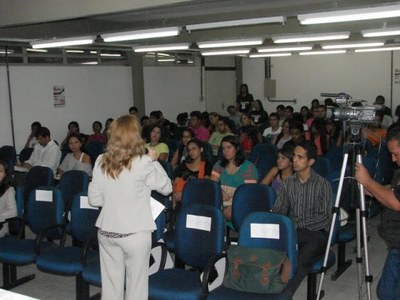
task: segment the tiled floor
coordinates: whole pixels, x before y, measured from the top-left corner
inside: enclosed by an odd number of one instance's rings
[[[75,278],[69,277],[55,276],[38,271],[34,265],[18,268],[18,274],[21,276],[32,273],[36,273],[36,278],[29,282],[14,289],[13,292],[19,293],[40,299],[55,300],[71,300],[75,299]],[[336,281],[332,281],[330,277],[333,271],[329,270],[323,283],[323,288],[326,296],[322,299],[330,300],[334,300],[344,299],[349,300],[358,299],[357,276],[357,267],[355,263],[355,254],[352,249],[356,246],[354,241],[347,246],[347,258],[353,258],[353,265],[340,277]],[[368,233],[370,238],[368,243],[370,272],[374,278],[372,285],[372,299],[377,299],[376,294],[376,285],[379,279],[387,251],[384,242],[378,235],[376,228],[380,217],[378,216],[368,221]],[[306,299],[307,286],[305,280],[295,295],[294,300],[302,300]],[[92,293],[100,291],[98,288],[91,287]],[[365,295],[362,299],[368,299]],[[1,273],[0,280],[2,280]]]

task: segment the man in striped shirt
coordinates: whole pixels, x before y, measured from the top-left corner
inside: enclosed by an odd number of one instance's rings
[[[293,166],[295,173],[282,183],[278,192],[278,197],[272,211],[286,215],[292,219],[296,227],[298,243],[298,270],[296,276],[288,283],[288,290],[294,294],[314,262],[324,253],[328,239],[329,227],[331,219],[331,210],[333,203],[331,186],[328,181],[313,171],[312,166],[315,162],[317,155],[317,149],[315,145],[308,141],[300,141],[294,149]]]

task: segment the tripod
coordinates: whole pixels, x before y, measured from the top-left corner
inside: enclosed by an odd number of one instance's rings
[[[368,300],[371,300],[371,289],[372,275],[370,275],[367,242],[367,236],[366,215],[364,187],[360,184],[358,184],[359,196],[359,206],[356,210],[357,249],[357,255],[356,259],[358,278],[358,295],[360,300],[362,296],[362,289],[363,281],[365,280],[367,288],[367,294]],[[333,215],[326,249],[323,263],[322,272],[320,280],[316,299],[319,300],[321,295],[323,281],[326,271],[330,247],[335,229],[336,221],[337,217],[340,212],[340,207],[339,207],[345,175],[349,154],[352,153],[356,155],[356,161],[362,165],[361,144],[361,140],[360,133],[361,125],[355,124],[351,126],[351,135],[350,142],[345,149],[345,152],[342,164],[337,194],[333,210]],[[365,270],[365,277],[363,280],[363,269],[362,245],[364,246]]]

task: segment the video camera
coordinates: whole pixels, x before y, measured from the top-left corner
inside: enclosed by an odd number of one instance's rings
[[[338,107],[328,106],[326,115],[328,119],[333,119],[337,121],[343,121],[348,122],[354,124],[370,124],[375,122],[375,115],[377,110],[381,109],[381,105],[366,105],[368,101],[362,100],[352,100],[351,96],[345,93],[331,94],[333,93],[321,93],[321,97],[326,97],[333,98]]]

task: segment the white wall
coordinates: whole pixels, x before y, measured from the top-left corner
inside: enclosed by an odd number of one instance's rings
[[[201,94],[201,70],[200,63],[197,61],[196,66],[192,67],[186,66],[182,67],[174,66],[144,66],[145,114],[149,115],[152,110],[162,110],[164,117],[176,123],[176,116],[182,112],[190,112],[194,110],[205,111],[205,102],[200,98]]]
[[[60,142],[65,138],[68,123],[73,120],[78,121],[82,133],[92,133],[91,125],[93,121],[98,120],[104,123],[108,117],[117,117],[128,112],[129,107],[133,105],[131,71],[130,67],[112,66],[32,66],[11,66],[10,70],[11,88],[13,103],[15,135],[17,152],[21,150],[30,132],[30,124],[34,121],[39,121],[51,130],[52,138]],[[6,84],[5,68],[0,66],[0,145],[12,144],[8,100],[8,90]],[[53,98],[53,85],[61,85],[65,87],[66,95],[66,103],[64,107],[54,107]]]
[[[369,104],[373,103],[376,96],[382,94],[386,99],[386,105],[390,106],[391,84],[391,52],[378,52],[376,53],[353,53],[337,55],[303,56],[294,55],[290,57],[271,58],[271,79],[276,79],[276,97],[271,99],[297,99],[297,104],[283,103],[285,105],[291,105],[298,109],[304,105],[310,105],[312,98],[323,100],[320,93],[333,93],[344,92],[351,95],[355,99],[362,99],[367,100]],[[281,103],[269,103],[264,96],[264,80],[265,74],[264,59],[243,59],[243,81],[247,83],[255,99],[259,98],[263,100],[264,107],[270,112],[275,110],[276,105]],[[400,85],[396,84],[393,90],[393,110],[399,103]],[[400,54],[394,51],[394,68],[400,69]]]

